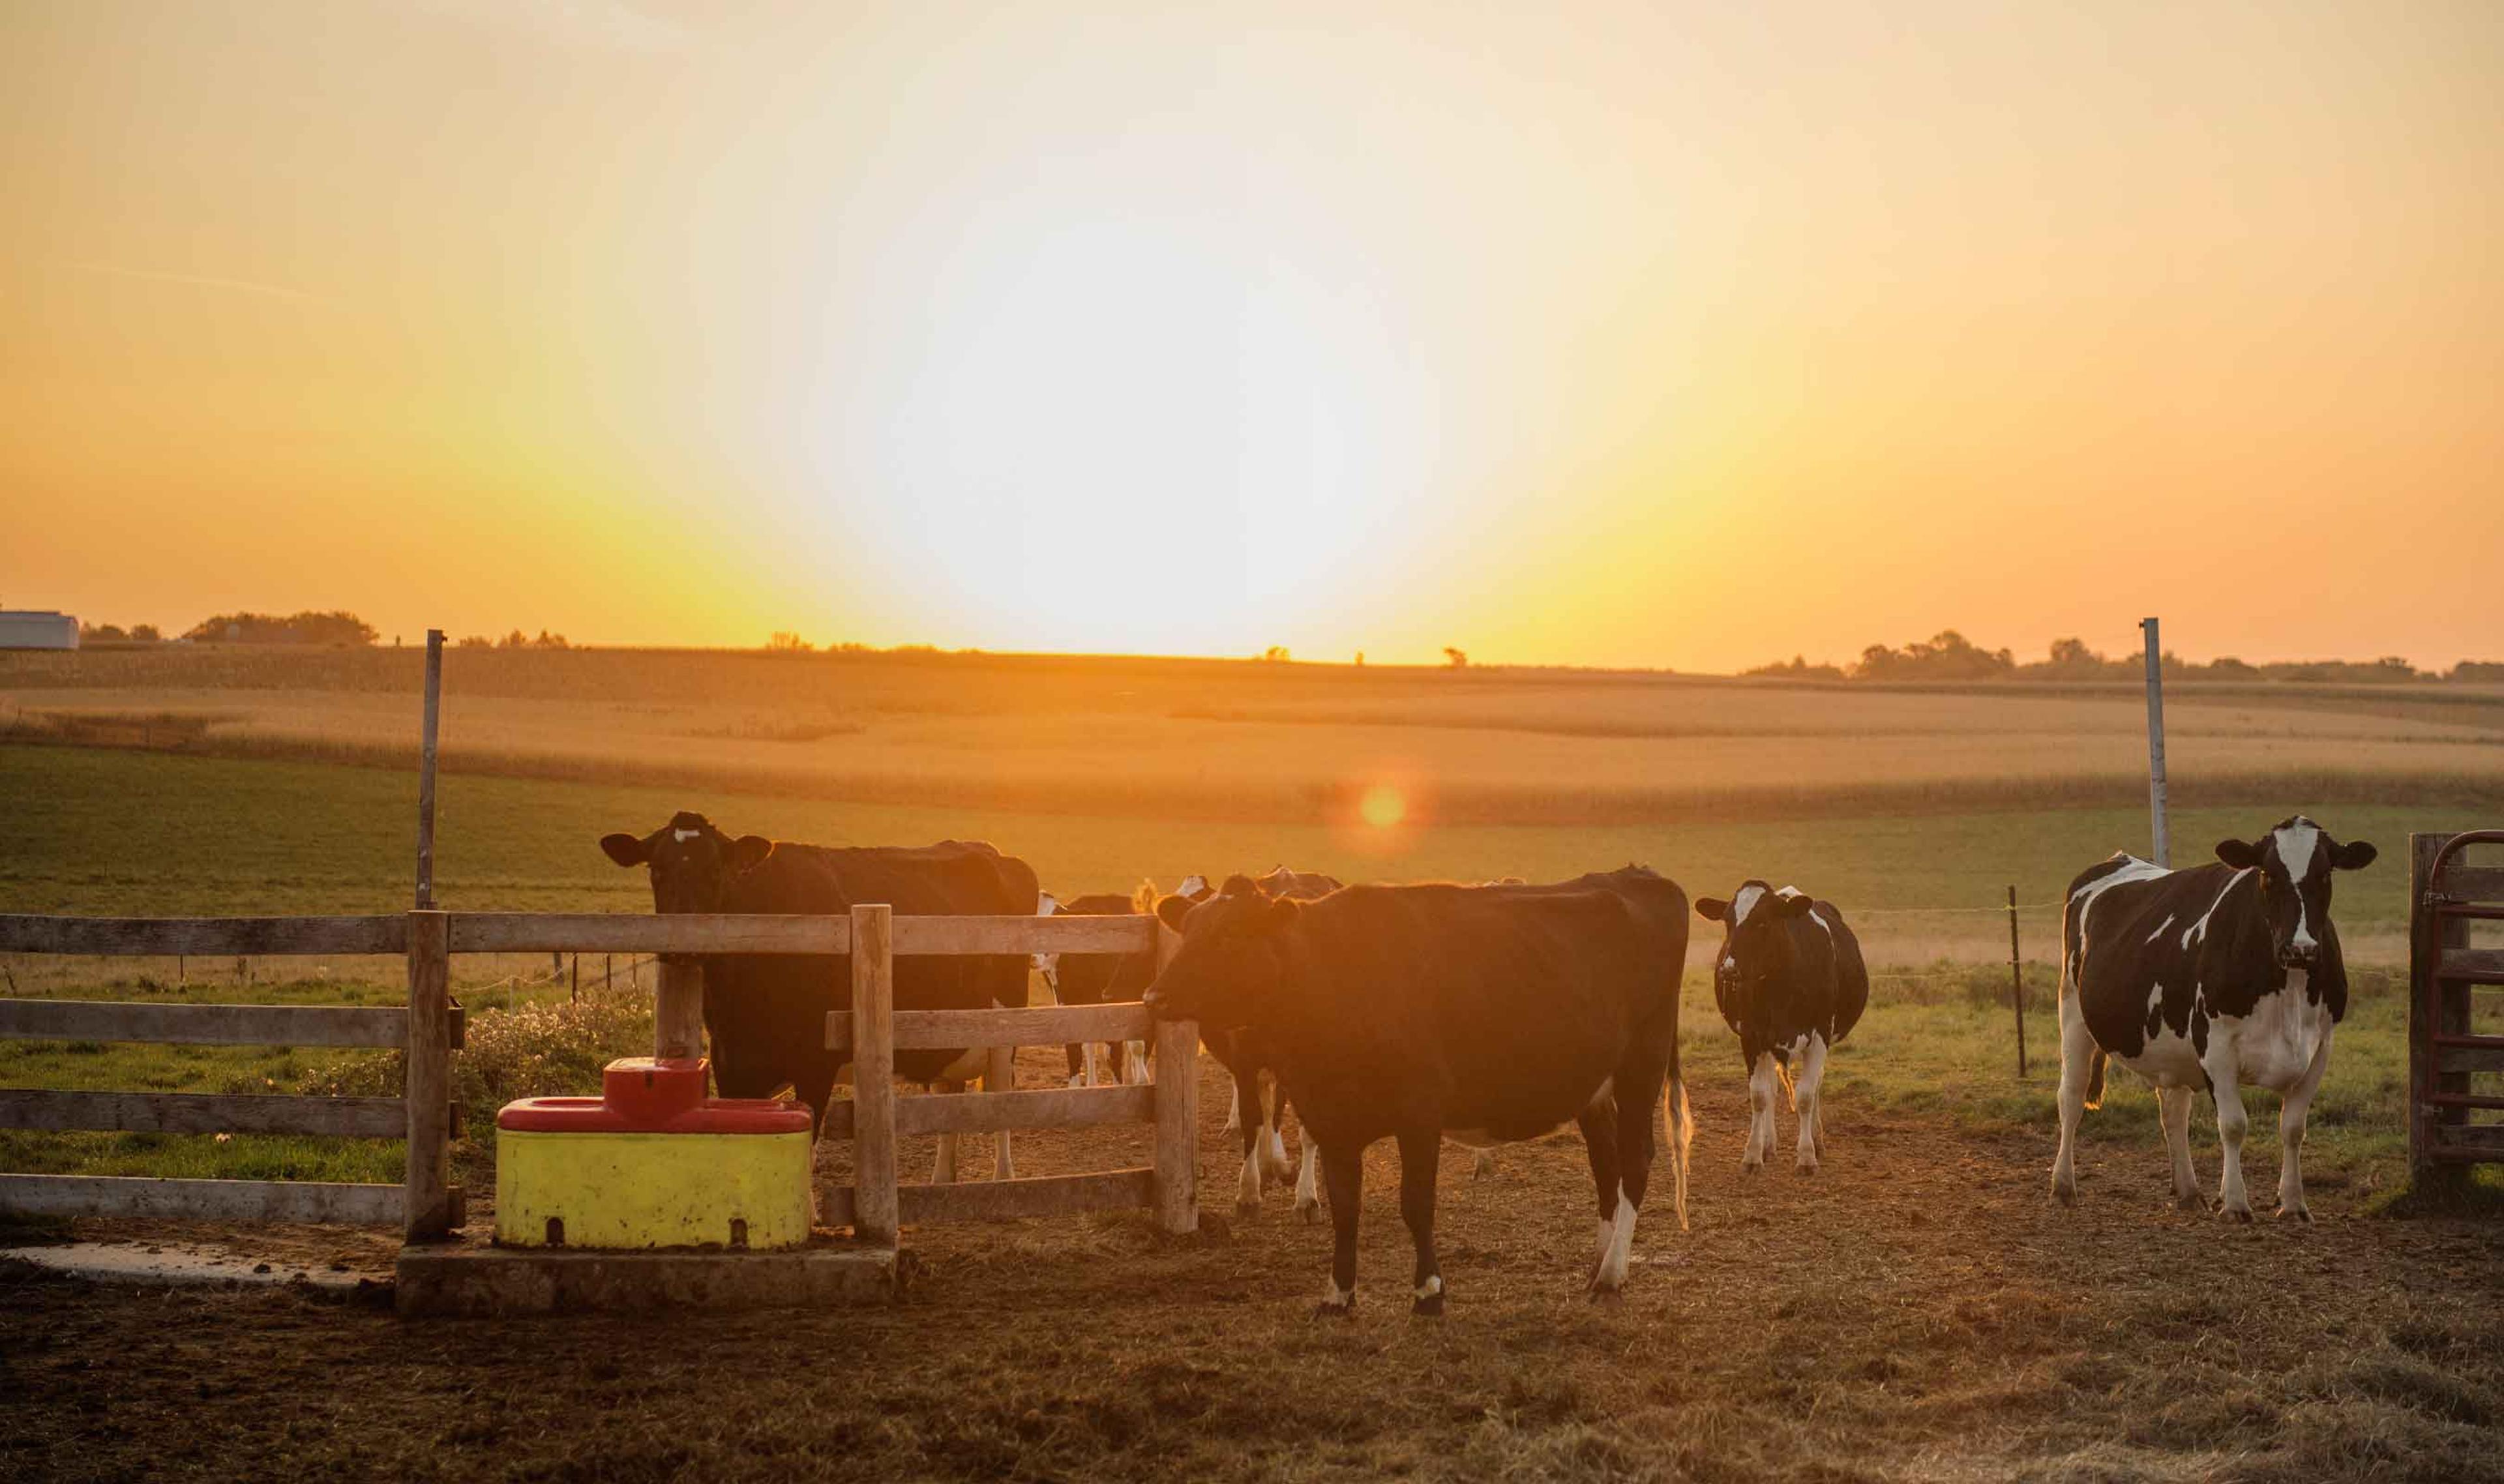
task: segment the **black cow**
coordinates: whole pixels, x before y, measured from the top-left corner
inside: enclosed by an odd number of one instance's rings
[[[2064,1202],[2075,1198],[2074,1147],[2081,1112],[2101,1104],[2107,1057],[2114,1057],[2156,1086],[2177,1203],[2196,1209],[2202,1200],[2189,1154],[2188,1118],[2195,1093],[2207,1088],[2216,1112],[2223,1153],[2218,1212],[2247,1222],[2253,1219],[2241,1168],[2247,1121],[2238,1087],[2253,1084],[2281,1093],[2278,1216],[2309,1220],[2299,1163],[2309,1107],[2326,1068],[2336,1025],[2345,1018],[2348,985],[2339,940],[2330,915],[2333,871],[2365,868],[2379,852],[2367,842],[2339,843],[2312,819],[2296,814],[2253,842],[2229,839],[2214,846],[2220,862],[2174,872],[2121,852],[2077,876],[2065,898],[2061,1004],[2063,1067],[2059,1097],[2061,1136],[2053,1171],[2053,1193]]]
[[[1282,1132],[1290,1102],[1273,1083],[1264,1091],[1263,1073],[1270,1071],[1253,1038],[1229,1028],[1204,1029],[1201,1040],[1229,1073],[1234,1090],[1223,1131],[1239,1133],[1244,1153],[1236,1204],[1238,1212],[1258,1210],[1265,1176],[1284,1180],[1292,1169],[1296,1175],[1295,1212],[1310,1223],[1319,1221],[1318,1161],[1310,1145],[1300,1133],[1299,1159],[1289,1160]],[[1251,883],[1262,896],[1274,900],[1317,900],[1342,888],[1339,880],[1322,873],[1296,872],[1280,864]],[[1214,895],[1203,876],[1193,875],[1155,906],[1160,920],[1178,933],[1189,910]]]
[[[1154,974],[1154,950],[1126,953],[1033,953],[1033,965],[1062,1005],[1095,1005],[1137,999]],[[1145,1083],[1149,1077],[1146,1043],[1138,1041],[1066,1046],[1070,1087],[1094,1087],[1105,1082]],[[1047,891],[1040,896],[1037,915],[1122,915],[1153,913],[1158,894],[1152,882],[1144,882],[1130,898],[1112,893],[1084,894],[1062,902]]]
[[[1777,1080],[1790,1087],[1796,1119],[1796,1169],[1814,1173],[1825,1151],[1821,1087],[1827,1053],[1857,1023],[1866,1006],[1870,982],[1859,944],[1836,908],[1786,886],[1778,892],[1758,879],[1742,883],[1731,899],[1701,898],[1694,905],[1699,916],[1723,923],[1725,938],[1715,964],[1716,1004],[1740,1042],[1750,1078],[1752,1116],[1742,1171],[1756,1172],[1772,1157],[1777,1142],[1775,1096]]]
[[[1601,1225],[1589,1292],[1612,1300],[1622,1287],[1653,1152],[1653,1105],[1666,1097],[1677,1207],[1684,1225],[1687,1117],[1677,1058],[1677,1007],[1688,933],[1685,893],[1653,873],[1635,867],[1546,887],[1353,886],[1313,901],[1269,898],[1240,876],[1185,915],[1181,944],[1145,997],[1153,1014],[1251,1034],[1319,1148],[1336,1237],[1331,1278],[1317,1315],[1352,1313],[1363,1150],[1386,1135],[1399,1141],[1403,1213],[1415,1244],[1414,1313],[1442,1314],[1445,1290],[1432,1236],[1436,1169],[1445,1130],[1472,1130],[1481,1141],[1528,1140],[1574,1119],[1586,1138]]]
[[[947,842],[924,847],[828,847],[774,842],[759,836],[728,837],[699,813],[681,812],[650,835],[609,834],[600,841],[603,850],[620,866],[649,866],[656,912],[798,915],[844,914],[855,903],[888,903],[899,915],[1032,915],[1038,898],[1035,874],[1024,862],[982,843]],[[848,1056],[825,1049],[827,1014],[850,1006],[851,961],[843,956],[723,954],[703,956],[705,1016],[715,1081],[723,1096],[766,1096],[787,1084],[820,1120]],[[893,994],[896,1007],[913,1010],[1021,1007],[1026,1002],[1026,957],[905,955],[894,960]],[[1009,1077],[984,1050],[897,1051],[894,1060],[898,1077],[954,1088],[981,1073],[995,1091],[1007,1088]],[[941,1136],[937,1180],[956,1177],[956,1137]],[[1014,1172],[1006,1134],[997,1144],[1000,1178]]]

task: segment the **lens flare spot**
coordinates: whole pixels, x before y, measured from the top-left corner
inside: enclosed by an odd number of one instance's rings
[[[1359,814],[1366,824],[1377,829],[1388,829],[1401,823],[1407,815],[1407,802],[1399,790],[1389,785],[1375,785],[1366,791],[1360,802]]]

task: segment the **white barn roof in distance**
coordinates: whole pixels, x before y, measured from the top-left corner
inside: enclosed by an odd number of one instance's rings
[[[75,649],[79,647],[80,626],[74,616],[55,611],[0,610],[0,649]]]

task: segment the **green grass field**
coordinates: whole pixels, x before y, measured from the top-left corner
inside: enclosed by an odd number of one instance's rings
[[[643,875],[614,869],[594,846],[601,832],[653,827],[675,808],[700,808],[733,828],[832,843],[986,837],[1034,862],[1048,884],[1068,892],[1288,862],[1360,878],[1553,877],[1637,858],[1702,892],[1754,874],[1810,884],[1857,916],[1878,974],[1870,1017],[1833,1064],[1847,1098],[1995,1126],[2048,1125],[2058,1035],[2050,1002],[2058,917],[2038,905],[2023,914],[2034,1075],[2018,1083],[2006,991],[2005,884],[2031,905],[2054,900],[2070,873],[2145,829],[2136,810],[1659,827],[1473,826],[1438,829],[1393,859],[1366,854],[1324,826],[1272,827],[880,807],[455,775],[442,782],[438,880],[446,906],[485,910],[649,910]],[[185,757],[122,750],[0,746],[0,792],[15,837],[0,864],[0,911],[175,915],[393,911],[405,902],[414,833],[414,780],[405,774],[341,765]],[[2390,808],[2317,806],[2344,833],[2384,841],[2386,861],[2343,885],[2340,908],[2361,991],[2314,1117],[2314,1163],[2328,1178],[2382,1188],[2397,1178],[2402,1014],[2390,983],[2400,955],[2405,832],[2451,822]],[[378,1078],[374,1057],[265,1050],[0,1043],[0,1085],[202,1091],[389,1089],[333,1086],[340,1074]],[[22,1170],[393,1180],[400,1172],[398,1144],[305,1139],[0,1133],[0,1164]],[[400,998],[397,960],[189,964],[181,986],[170,961],[30,960],[8,960],[17,992],[229,1001],[391,1003]],[[603,999],[620,1014],[538,1026],[565,1052],[539,1083],[492,1072],[470,1079],[474,1126],[505,1096],[588,1087],[601,1056],[639,1051],[641,996],[623,989]],[[544,960],[461,961],[456,981],[482,1025],[499,1012],[563,1006]],[[2153,1098],[2123,1089],[2092,1123],[2098,1138],[2155,1141]],[[2267,824],[2233,812],[2189,811],[2174,826],[2186,844]],[[1708,1008],[1691,1019],[1689,1059],[1709,1068],[1729,1050]],[[464,1152],[474,1176],[484,1146]]]

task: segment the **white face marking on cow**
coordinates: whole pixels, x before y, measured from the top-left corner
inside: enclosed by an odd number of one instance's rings
[[[673,833],[673,838],[679,843],[685,843],[700,838],[702,831],[694,829],[675,829]]]
[[[1744,925],[1756,905],[1766,894],[1765,889],[1752,884],[1741,887],[1733,897],[1730,912],[1730,921],[1733,926]]]
[[[2318,942],[2309,928],[2307,910],[2301,888],[2311,870],[2322,832],[2308,819],[2298,815],[2294,821],[2275,832],[2280,860],[2296,892],[2296,922],[2289,945],[2301,954],[2318,949]]]
[[[1189,899],[1196,899],[1208,891],[1208,885],[1203,876],[1195,874],[1186,878],[1176,888],[1176,894]]]
[[[1050,892],[1039,893],[1036,916],[1047,917],[1054,915],[1059,909],[1059,902]]]

